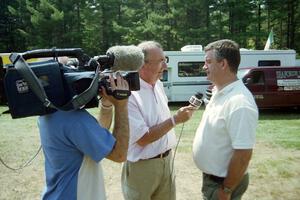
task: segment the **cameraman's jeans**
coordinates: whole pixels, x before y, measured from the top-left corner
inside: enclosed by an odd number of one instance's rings
[[[202,189],[203,199],[206,200],[218,200],[218,190],[222,185],[223,181],[221,181],[213,180],[209,175],[203,174],[203,182]],[[249,173],[245,174],[240,183],[235,189],[232,194],[231,197],[232,200],[240,200],[247,189],[249,184]]]

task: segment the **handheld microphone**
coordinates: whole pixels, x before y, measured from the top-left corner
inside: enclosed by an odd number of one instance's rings
[[[105,69],[110,69],[114,71],[137,71],[144,63],[144,55],[142,51],[139,47],[132,45],[130,46],[114,46],[109,48],[104,56],[99,56],[93,57],[100,63],[102,72]]]
[[[203,102],[202,98],[203,96],[203,94],[199,92],[196,93],[196,94],[191,97],[189,101],[190,105],[191,105],[197,109],[199,109]]]

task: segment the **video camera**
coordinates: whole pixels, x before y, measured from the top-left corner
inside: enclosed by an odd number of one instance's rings
[[[144,61],[143,53],[138,47],[132,46],[116,46],[108,49],[106,55],[96,56],[91,58],[85,54],[80,48],[64,49],[44,49],[29,51],[22,53],[11,53],[10,58],[12,65],[8,65],[2,74],[7,101],[12,118],[20,118],[24,117],[49,114],[59,110],[65,111],[83,108],[89,108],[98,106],[98,95],[100,87],[103,86],[109,95],[113,95],[116,99],[124,99],[131,95],[130,91],[139,90],[140,88],[139,76],[137,71],[142,65]],[[121,90],[112,91],[108,81],[109,75],[113,75],[116,70],[120,72],[122,77],[129,83],[129,91]],[[77,62],[69,64],[59,61],[61,57],[71,58]],[[38,58],[38,62],[26,62],[27,59]],[[5,96],[1,93],[0,96]]]

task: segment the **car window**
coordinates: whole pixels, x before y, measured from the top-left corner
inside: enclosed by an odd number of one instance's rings
[[[261,85],[263,85],[265,81],[264,80],[264,73],[261,71],[253,71],[252,76],[252,84]]]

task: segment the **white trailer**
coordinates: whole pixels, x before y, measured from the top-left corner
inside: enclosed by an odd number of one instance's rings
[[[206,89],[211,83],[207,80],[205,70],[204,72],[202,68],[204,64],[204,59],[205,53],[202,49],[201,45],[194,46],[192,45],[181,48],[182,51],[166,51],[164,52],[168,59],[168,70],[164,72],[162,79],[164,86],[165,91],[170,103],[173,102],[188,101],[191,96],[198,92],[205,94]],[[296,52],[293,50],[253,50],[241,49],[241,61],[240,68],[247,67],[272,66],[295,66],[300,61],[296,60]]]

